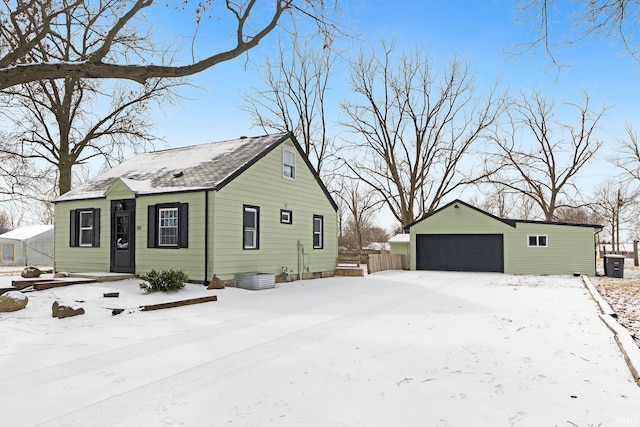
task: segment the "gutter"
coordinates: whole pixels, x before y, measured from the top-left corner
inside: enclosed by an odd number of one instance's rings
[[[205,236],[204,243],[205,247],[204,248],[204,285],[207,286],[209,285],[209,281],[207,280],[208,276],[208,261],[209,239],[209,191],[205,191],[205,221],[204,238]]]
[[[598,248],[596,242],[596,235],[600,233],[603,229],[605,227],[600,226],[598,229],[597,227],[595,232],[594,230],[593,244],[594,252],[593,254],[594,260],[593,259],[594,265],[594,276],[597,276],[597,268]]]

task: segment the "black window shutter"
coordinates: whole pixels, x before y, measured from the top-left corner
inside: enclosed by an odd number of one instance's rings
[[[69,245],[70,247],[74,247],[78,246],[77,225],[77,214],[76,210],[70,210],[70,220],[69,241]]]
[[[148,236],[147,247],[152,248],[157,246],[156,229],[157,231],[157,213],[155,205],[148,205]]]
[[[100,210],[100,208],[93,209],[93,233],[92,246],[95,247],[99,247],[100,245]]]
[[[181,203],[179,209],[179,247],[184,248],[188,248],[188,229],[189,231],[188,222],[189,217],[188,214],[188,203]]]

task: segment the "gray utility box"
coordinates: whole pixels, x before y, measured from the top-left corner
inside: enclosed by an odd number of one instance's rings
[[[259,290],[264,289],[275,288],[275,275],[271,273],[236,273],[234,276],[234,286],[238,288],[254,290]]]
[[[619,278],[624,278],[624,262],[625,258],[623,255],[609,254],[604,256],[604,269],[606,277]]]

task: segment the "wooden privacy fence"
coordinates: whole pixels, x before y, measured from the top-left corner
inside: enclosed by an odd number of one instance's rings
[[[367,269],[368,273],[374,273],[379,271],[392,270],[409,270],[410,266],[409,255],[403,254],[395,254],[381,253],[379,254],[370,254],[368,257]]]

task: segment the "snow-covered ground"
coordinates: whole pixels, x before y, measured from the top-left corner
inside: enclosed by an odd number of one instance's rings
[[[209,290],[194,284],[175,294],[142,294],[136,280],[67,287],[30,293],[27,309],[12,313],[0,313],[0,424],[8,426],[223,426],[587,426],[640,425],[640,388],[635,384],[610,331],[598,317],[598,308],[578,278],[514,276],[500,274],[390,271],[359,278],[333,278],[293,282],[258,292],[238,289]],[[219,301],[149,312],[138,311],[139,305],[216,294]],[[65,319],[51,318],[51,305],[56,298],[68,302],[80,301],[87,314]],[[120,298],[103,298],[105,291],[120,291]],[[126,308],[122,314],[113,316],[111,308]],[[4,275],[0,280],[0,288],[10,279]]]

